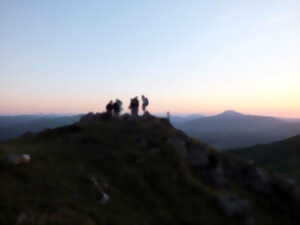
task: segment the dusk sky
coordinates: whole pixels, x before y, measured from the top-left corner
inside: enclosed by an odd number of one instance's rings
[[[126,111],[129,98],[143,94],[148,95],[150,102],[150,111],[156,113],[194,113],[213,114],[228,109],[232,109],[245,113],[289,117],[300,117],[300,0],[261,0],[255,1],[205,0],[148,0],[88,0],[84,1],[54,0],[0,0],[0,114],[59,113],[83,113],[91,111],[103,111],[108,100],[118,98],[124,100]]]

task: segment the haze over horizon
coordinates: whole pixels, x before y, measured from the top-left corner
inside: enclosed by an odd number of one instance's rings
[[[76,1],[71,5],[69,1],[12,1],[0,1],[0,114],[63,113],[84,113],[90,111],[102,111],[109,100],[117,98],[124,100],[124,107],[127,112],[129,98],[144,94],[150,99],[150,111],[154,113],[164,113],[168,111],[178,114],[198,113],[209,114],[216,114],[230,108],[245,114],[251,114],[281,117],[300,117],[300,69],[299,65],[300,53],[300,2],[296,0],[230,1],[162,1],[156,0],[144,2],[135,0],[129,1]]]

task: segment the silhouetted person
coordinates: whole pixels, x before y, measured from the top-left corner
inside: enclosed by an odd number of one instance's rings
[[[120,114],[122,110],[122,101],[118,99],[116,99],[115,103],[113,105],[113,111],[114,115],[118,117]]]
[[[144,112],[145,113],[146,112],[146,108],[149,104],[149,102],[148,98],[143,95],[141,96],[142,98],[142,109]]]
[[[114,104],[112,100],[106,105],[106,113],[110,116],[112,116],[113,108],[113,106]]]
[[[129,108],[131,111],[132,116],[137,117],[138,115],[139,106],[139,102],[138,97],[136,97],[132,99],[131,100]]]

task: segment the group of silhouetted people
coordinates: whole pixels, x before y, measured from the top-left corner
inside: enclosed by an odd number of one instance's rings
[[[122,110],[122,101],[118,99],[114,102],[111,100],[106,106],[106,113],[110,116],[114,116],[118,117],[120,114]],[[138,97],[137,96],[133,98],[132,98],[130,102],[129,108],[131,111],[131,115],[134,117],[138,117],[139,109],[139,105],[140,105]],[[149,104],[149,102],[148,98],[143,95],[141,96],[142,104],[142,109],[145,114],[147,112],[146,109]]]
[[[111,100],[106,106],[106,110],[107,114],[113,116],[113,115],[115,116],[119,116],[122,110],[122,101],[118,99],[117,98],[115,102],[114,102]]]

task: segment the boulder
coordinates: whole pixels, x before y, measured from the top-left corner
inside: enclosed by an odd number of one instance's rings
[[[101,192],[100,195],[101,195],[99,201],[100,204],[106,204],[110,201],[110,197],[107,193],[103,192]]]
[[[31,162],[31,156],[27,154],[10,154],[8,155],[7,155],[0,160],[2,165],[11,166],[15,166],[23,164],[27,164]]]
[[[220,208],[225,215],[231,217],[237,217],[241,218],[242,222],[242,224],[246,225],[250,225],[254,224],[254,219],[252,215],[251,214],[251,208],[249,202],[246,200],[241,199],[237,196],[233,195],[224,195],[222,196],[218,196],[216,199],[216,203],[218,207],[219,208]]]
[[[250,166],[244,170],[243,175],[240,179],[243,179],[246,185],[249,188],[259,193],[267,194],[271,194],[272,192],[272,190],[271,177],[262,169]]]
[[[97,195],[99,195],[99,203],[102,204],[107,204],[110,200],[110,196],[104,191],[109,189],[109,184],[103,181],[102,180],[101,185],[98,181],[95,176],[90,176],[89,178],[91,182],[92,182],[94,186],[96,191],[97,191]]]

